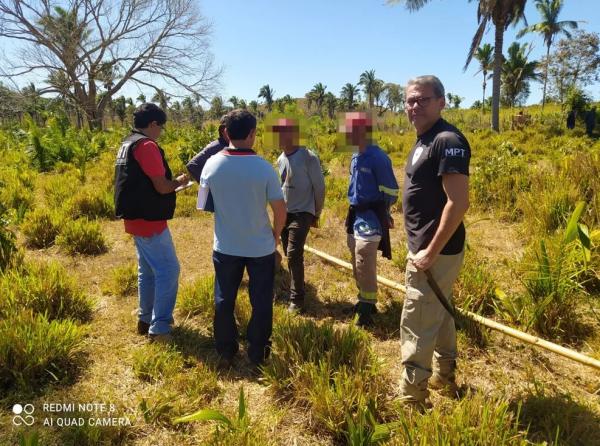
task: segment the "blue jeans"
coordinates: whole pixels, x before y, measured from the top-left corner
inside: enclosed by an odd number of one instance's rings
[[[141,321],[150,324],[149,334],[164,334],[170,332],[173,319],[172,314],[175,306],[180,268],[169,229],[167,228],[162,233],[149,237],[133,236],[136,248],[138,261],[138,269],[139,305],[138,316]]]
[[[249,293],[252,310],[251,316],[247,329],[248,355],[251,361],[257,364],[262,363],[270,354],[270,339],[272,332],[273,306],[273,294],[275,263],[275,253],[260,257],[243,257],[228,255],[213,250],[213,262],[215,270],[215,286],[214,291],[215,299],[214,335],[217,352],[223,357],[230,359],[237,353],[239,336],[234,314],[235,302],[245,267],[247,268],[249,279]]]

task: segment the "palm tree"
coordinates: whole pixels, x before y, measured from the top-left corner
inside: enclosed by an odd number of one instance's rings
[[[325,95],[324,100],[328,114],[329,118],[332,119],[335,117],[335,112],[338,105],[338,100],[335,95],[331,92],[327,92]]]
[[[312,100],[315,104],[317,108],[318,113],[321,114],[323,104],[324,104],[326,93],[326,86],[320,82],[315,84],[309,94]]]
[[[480,63],[480,67],[476,74],[481,72],[483,75],[483,93],[481,107],[483,112],[485,104],[486,95],[485,94],[487,84],[487,80],[489,77],[489,72],[493,70],[493,59],[494,47],[488,43],[478,48],[473,57]]]
[[[375,75],[375,70],[373,69],[363,72],[360,76],[359,81],[359,85],[361,85],[366,96],[368,101],[369,109],[372,109],[374,104],[374,97],[379,85],[378,80]]]
[[[274,90],[267,84],[260,88],[258,96],[259,98],[263,98],[265,101],[267,108],[267,109],[270,113],[272,109],[272,105],[274,101]]]
[[[164,91],[160,89],[156,89],[156,93],[153,95],[152,100],[154,102],[158,102],[160,107],[166,112],[167,112],[168,107],[168,103],[169,103],[171,99],[169,95],[167,95]]]
[[[530,91],[529,86],[529,81],[537,79],[538,75],[536,72],[537,62],[527,60],[528,56],[531,51],[531,46],[528,44],[521,45],[515,41],[508,49],[508,57],[503,65],[503,70],[502,77],[503,81],[502,88],[502,94],[504,102],[510,107],[514,107],[517,102],[523,103]]]
[[[546,91],[548,76],[548,62],[551,47],[555,36],[562,33],[568,38],[571,38],[571,35],[567,28],[574,29],[578,28],[578,21],[558,21],[558,17],[563,6],[563,0],[535,0],[536,7],[542,18],[542,22],[526,27],[517,34],[518,39],[528,33],[537,33],[543,36],[547,51],[546,56],[546,62],[544,72],[543,97],[542,100],[542,111],[544,107],[546,98]]]
[[[340,99],[344,102],[345,106],[348,110],[353,110],[356,105],[356,101],[358,100],[359,94],[358,86],[351,83],[346,83],[342,89],[340,95]]]
[[[240,101],[236,96],[233,96],[229,98],[228,102],[231,103],[234,109],[237,109],[239,105]]]
[[[478,0],[477,20],[479,25],[474,35],[464,68],[467,68],[480,44],[489,23],[491,22],[495,28],[494,51],[493,80],[492,105],[492,127],[495,131],[499,131],[499,113],[501,78],[503,59],[502,51],[503,47],[504,33],[508,26],[517,24],[521,19],[525,20],[524,11],[527,0]],[[416,11],[425,5],[430,0],[403,0],[407,8],[411,11]],[[402,0],[388,0],[389,2],[394,3]]]

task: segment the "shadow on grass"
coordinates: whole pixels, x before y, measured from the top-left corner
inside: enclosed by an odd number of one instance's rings
[[[525,427],[529,426],[528,439],[534,442],[545,442],[549,444],[581,446],[600,446],[600,416],[589,407],[574,400],[570,395],[528,395],[523,399],[512,404],[516,406],[521,405],[520,423]]]
[[[220,358],[215,349],[213,335],[204,334],[190,326],[175,326],[172,333],[174,340],[173,345],[179,351],[188,359],[193,359],[204,364],[210,368],[216,370],[221,379],[228,381],[236,381],[242,379],[253,381],[259,380],[261,376],[260,371],[256,369],[246,356],[245,349],[245,340],[244,336],[240,336],[240,350],[235,357],[231,366],[225,366],[220,362]]]
[[[7,381],[0,388],[0,406],[9,407],[16,403],[28,402],[60,389],[67,388],[77,383],[91,361],[90,354],[86,351],[79,351],[66,362],[52,364],[45,370],[46,374],[34,380],[26,382]]]

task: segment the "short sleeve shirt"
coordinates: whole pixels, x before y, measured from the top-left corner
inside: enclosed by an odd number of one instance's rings
[[[200,189],[210,191],[214,205],[215,222],[214,231],[214,250],[227,255],[246,257],[261,257],[271,254],[275,251],[275,242],[269,217],[267,211],[267,206],[270,201],[283,200],[283,196],[278,175],[270,164],[252,151],[245,149],[226,149],[211,157],[205,164],[200,180]]]
[[[439,225],[443,209],[447,201],[447,197],[442,187],[442,174],[458,174],[469,175],[469,165],[471,154],[469,143],[459,130],[441,118],[432,128],[418,138],[410,153],[406,164],[403,191],[403,207],[405,227],[410,251],[414,253],[426,248],[432,240]],[[465,239],[465,230],[463,222],[459,226],[440,253],[446,255],[458,254],[463,250]]]
[[[135,159],[140,165],[143,172],[150,177],[163,176],[166,174],[162,159],[157,144],[150,139],[146,139],[137,144],[133,150],[133,155]],[[126,220],[124,222],[126,232],[135,236],[148,237],[162,233],[167,227],[167,220],[151,221],[142,219]]]

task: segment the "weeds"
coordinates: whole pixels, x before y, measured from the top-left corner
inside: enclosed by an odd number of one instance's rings
[[[125,297],[133,295],[137,293],[138,285],[138,266],[134,263],[129,263],[125,265],[116,267],[110,271],[109,278],[103,287],[103,293],[110,294],[120,297]]]
[[[79,254],[96,255],[104,253],[108,250],[107,244],[101,231],[100,226],[97,222],[91,222],[84,218],[73,221],[69,221],[64,224],[60,234],[56,239],[56,243],[69,254]]]
[[[28,214],[21,226],[21,229],[25,238],[25,245],[35,249],[46,248],[54,244],[56,238],[60,231],[61,219],[63,218],[55,211],[44,209],[37,209]]]
[[[0,277],[0,315],[7,318],[13,313],[23,309],[28,309],[37,314],[42,314],[50,320],[60,320],[69,319],[80,322],[85,322],[90,320],[93,308],[93,302],[90,297],[83,293],[73,278],[69,276],[63,267],[57,261],[47,263],[36,263],[30,264],[20,270],[11,270]]]
[[[23,310],[12,314],[10,318],[0,319],[0,388],[5,389],[15,388],[33,391],[37,390],[39,385],[50,381],[57,382],[69,377],[71,369],[80,365],[84,329],[69,320],[59,320],[49,321],[47,317],[41,314],[35,314],[29,310]]]

